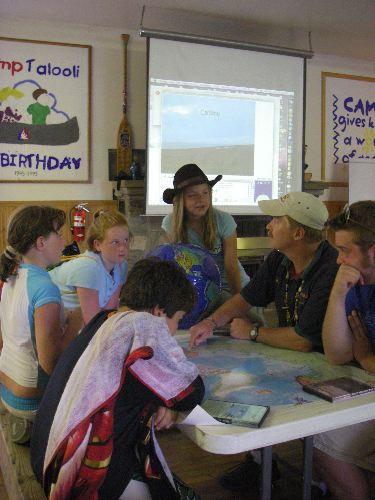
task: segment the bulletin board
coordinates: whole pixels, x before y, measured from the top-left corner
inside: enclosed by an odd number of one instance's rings
[[[90,146],[91,120],[90,116],[91,100],[91,46],[40,41],[5,38],[0,39],[0,182],[90,182]]]
[[[321,179],[328,181],[333,185],[348,181],[348,166],[350,162],[375,159],[375,78],[333,73],[322,73],[322,166]]]

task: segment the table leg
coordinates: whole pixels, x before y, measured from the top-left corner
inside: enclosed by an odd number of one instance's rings
[[[303,496],[303,500],[311,500],[311,489],[312,475],[313,453],[313,436],[306,436],[303,440]]]
[[[261,449],[262,465],[262,472],[261,487],[260,496],[261,500],[271,500],[272,478],[272,446],[268,446]]]

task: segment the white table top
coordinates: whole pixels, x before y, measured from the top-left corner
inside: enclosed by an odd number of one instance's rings
[[[375,392],[369,395],[357,397],[349,400],[332,403],[323,400],[319,400],[299,405],[284,405],[271,407],[270,412],[260,429],[252,429],[230,425],[215,426],[203,425],[190,426],[186,425],[179,425],[180,429],[199,446],[206,451],[218,454],[233,454],[276,444],[347,426],[353,424],[375,419]],[[358,368],[351,367],[352,374],[361,379],[373,378]],[[309,356],[322,356],[317,353],[299,353],[295,352],[296,360],[300,355],[302,360]],[[261,346],[265,356],[267,351],[276,348]]]

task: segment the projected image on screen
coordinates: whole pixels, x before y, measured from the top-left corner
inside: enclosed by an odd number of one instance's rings
[[[174,174],[177,165],[192,163],[203,164],[207,175],[215,175],[220,168],[221,174],[253,176],[254,172],[254,141],[255,105],[254,101],[232,98],[225,95],[209,96],[180,94],[172,91],[163,93],[161,97],[162,102],[161,109],[162,115],[161,138],[161,160],[162,172]]]
[[[163,190],[172,185],[174,172],[185,163],[197,163],[209,176],[224,175],[223,181],[215,187],[213,198],[214,203],[224,206],[256,205],[259,200],[266,199],[284,192],[288,169],[288,140],[291,136],[289,126],[293,102],[291,93],[220,86],[187,82],[173,82],[154,79],[152,83],[150,95],[149,148],[149,163],[158,167],[152,171],[159,173],[154,185],[161,186],[157,196],[161,197]]]
[[[162,201],[163,190],[172,186],[175,172],[184,164],[196,163],[211,179],[220,173],[224,178],[213,188],[213,205],[234,214],[259,214],[258,204],[259,200],[279,197],[293,190],[300,190],[302,181],[303,105],[303,61],[293,57],[228,48],[167,40],[150,39],[149,50],[148,85],[147,176],[147,194],[146,213],[151,214],[166,214],[173,208]]]

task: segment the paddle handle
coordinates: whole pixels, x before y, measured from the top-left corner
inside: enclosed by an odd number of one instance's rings
[[[124,172],[127,176],[131,177],[130,167],[132,160],[132,135],[131,128],[126,115],[127,105],[127,50],[129,35],[125,34],[122,34],[123,46],[124,53],[123,62],[124,85],[123,94],[123,116],[118,130],[117,139],[117,151],[116,174],[118,176],[120,172]]]

